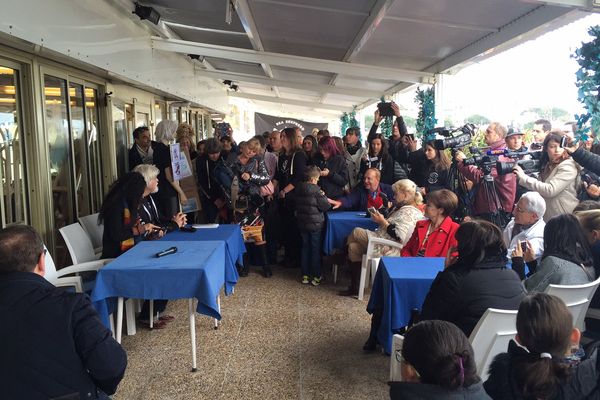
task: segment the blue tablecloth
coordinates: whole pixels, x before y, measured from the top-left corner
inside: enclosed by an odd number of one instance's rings
[[[326,230],[323,248],[325,254],[331,255],[335,249],[343,249],[345,245],[345,240],[355,227],[359,227],[371,230],[377,229],[377,224],[367,217],[365,212],[351,211],[342,211],[340,212],[328,212],[326,215]]]
[[[421,309],[424,300],[436,275],[443,270],[445,258],[403,257],[382,257],[375,278],[367,309],[370,314],[377,308],[383,307],[383,314],[381,323],[378,333],[378,340],[388,355],[391,351],[393,331],[401,328],[407,325],[410,319],[410,313],[413,308]]]
[[[225,291],[226,295],[231,294],[233,288],[239,278],[236,266],[236,262],[243,266],[243,255],[246,250],[240,226],[236,224],[228,224],[224,225],[220,225],[216,228],[206,228],[198,229],[192,233],[188,232],[176,231],[171,232],[165,235],[160,241],[224,241],[226,246],[225,271]],[[189,246],[188,242],[185,246]]]
[[[147,241],[138,244],[98,271],[95,287],[91,295],[91,299],[104,324],[109,327],[107,300],[114,297],[120,297],[146,299],[173,299],[194,298],[198,299],[197,312],[219,319],[221,318],[216,299],[224,282],[223,268],[226,256],[224,241],[207,241],[197,242],[191,247],[187,241]],[[155,254],[175,245],[178,249],[177,253],[156,259]]]

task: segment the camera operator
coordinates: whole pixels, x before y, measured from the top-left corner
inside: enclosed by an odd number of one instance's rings
[[[527,152],[528,148],[525,146],[523,141],[524,133],[512,128],[510,128],[505,138],[506,148],[512,152]],[[517,184],[515,199],[519,199],[522,195],[528,191],[528,190],[521,185]],[[531,155],[524,155],[518,158],[521,160],[526,159],[531,159]]]
[[[543,153],[540,162],[541,170],[539,180],[534,177],[528,176],[524,173],[520,166],[516,165],[513,169],[517,177],[520,184],[530,190],[537,191],[546,201],[547,208],[543,218],[546,222],[551,218],[560,214],[567,214],[571,213],[578,203],[577,194],[577,189],[580,185],[579,168],[578,166],[561,145],[564,136],[561,131],[553,131],[544,138],[543,147]]]
[[[497,193],[500,204],[496,204],[489,198],[489,194],[482,188],[482,181],[484,178],[484,172],[475,165],[464,166],[463,161],[466,157],[462,151],[457,151],[455,158],[458,163],[458,168],[463,176],[477,185],[473,208],[474,215],[492,222],[492,216],[498,211],[504,221],[500,228],[504,228],[508,221],[514,205],[516,192],[516,178],[510,174],[499,176],[495,167],[491,167],[491,174]],[[485,140],[491,151],[505,149],[505,140],[507,133],[506,128],[498,122],[492,122],[487,128],[485,134]],[[509,161],[511,160],[503,156],[498,156],[499,161]]]
[[[399,106],[395,103],[391,101],[390,105],[396,118],[393,126],[392,135],[388,140],[388,151],[394,160],[399,163],[408,175],[409,164],[409,150],[402,139],[408,132],[404,121],[401,115]],[[369,145],[376,136],[377,128],[383,119],[379,109],[377,109],[374,114],[374,122],[369,132],[367,139]]]
[[[569,145],[564,150],[571,156],[574,161],[584,168],[582,172],[582,183],[586,193],[580,193],[579,198],[581,200],[587,200],[589,199],[596,200],[600,198],[600,180],[596,179],[600,174],[600,155],[590,151],[593,147],[589,144],[590,140],[588,140],[579,145],[574,143],[574,141],[570,141]]]

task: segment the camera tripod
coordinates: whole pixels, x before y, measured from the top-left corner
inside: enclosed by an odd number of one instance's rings
[[[481,170],[484,175],[479,184],[478,190],[483,190],[484,196],[486,203],[493,205],[492,210],[489,214],[489,221],[502,229],[507,225],[509,218],[508,220],[506,213],[503,209],[497,190],[493,176],[491,175],[492,169],[492,165],[486,163],[481,166]]]
[[[471,214],[471,210],[469,198],[469,190],[467,189],[466,180],[458,169],[457,160],[456,162],[455,157],[457,150],[454,148],[451,149],[452,160],[450,168],[448,173],[451,184],[451,190],[457,195],[459,202],[456,210],[454,214],[457,219],[461,219]]]

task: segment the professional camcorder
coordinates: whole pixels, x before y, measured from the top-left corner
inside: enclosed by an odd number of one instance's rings
[[[515,161],[497,161],[496,164],[497,171],[499,175],[505,175],[513,172],[513,168],[517,165],[522,169],[525,174],[529,175],[540,172],[540,160],[542,155],[542,151],[518,151],[502,150],[504,151],[500,154],[513,159]]]
[[[439,139],[434,141],[434,145],[436,149],[440,150],[461,148],[471,144],[471,138],[475,133],[475,126],[472,124],[465,124],[464,126],[457,128],[450,128],[440,127],[429,130],[428,135],[438,134],[445,137],[444,139]],[[460,134],[455,135],[453,134],[460,132]]]

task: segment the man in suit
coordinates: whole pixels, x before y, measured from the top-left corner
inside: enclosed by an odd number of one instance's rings
[[[154,164],[160,171],[158,176],[159,182],[159,190],[156,197],[159,203],[158,205],[163,215],[174,215],[178,213],[179,209],[179,202],[177,193],[168,179],[166,175],[166,169],[171,167],[170,151],[168,147],[162,143],[151,140],[149,128],[144,126],[135,129],[133,132],[134,143],[129,152],[129,168],[131,172],[137,165],[144,164]]]
[[[126,353],[112,337],[110,331],[103,326],[87,295],[78,293],[71,293],[57,288],[43,278],[45,271],[45,250],[40,237],[32,227],[21,225],[12,225],[0,231],[0,342],[3,348],[0,360],[0,397],[8,399],[108,399],[108,394],[113,394],[124,374],[127,363]]]

